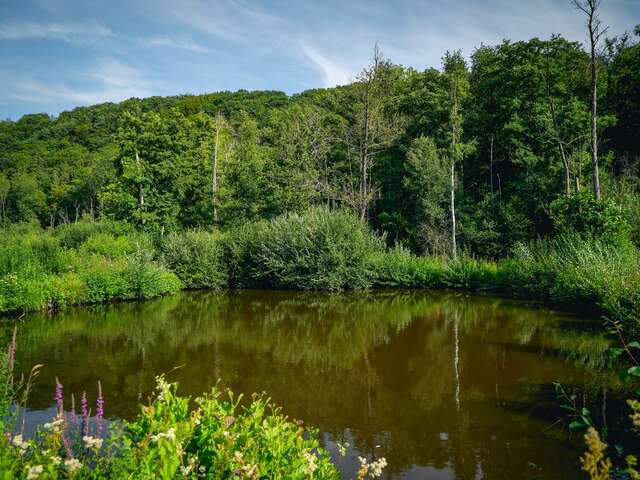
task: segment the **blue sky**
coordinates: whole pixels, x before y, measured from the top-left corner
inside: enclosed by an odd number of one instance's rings
[[[17,118],[25,113],[44,112],[55,114],[77,106],[136,97],[244,89],[271,89],[294,93],[307,89],[346,83],[365,65],[376,41],[384,54],[395,62],[421,69],[440,66],[441,55],[448,49],[462,49],[467,56],[480,44],[495,44],[506,38],[518,40],[560,33],[572,40],[585,41],[584,18],[565,0],[388,0],[262,0],[0,0],[0,118]],[[640,21],[640,0],[603,0],[601,17],[613,35],[631,29]]]

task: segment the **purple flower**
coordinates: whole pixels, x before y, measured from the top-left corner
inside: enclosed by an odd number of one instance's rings
[[[57,411],[59,416],[62,416],[63,412],[64,412],[63,407],[64,398],[63,395],[63,386],[59,381],[57,377],[55,378],[56,384],[55,395],[55,399],[57,407]]]
[[[84,390],[81,399],[81,408],[82,424],[81,428],[84,435],[88,435],[89,423],[89,413],[87,400],[85,391]]]
[[[11,343],[10,343],[7,354],[7,362],[9,371],[13,370],[15,355],[17,348],[16,336],[17,334],[17,325],[14,329]]]
[[[104,399],[102,395],[101,383],[102,382],[98,381],[98,396],[96,402],[96,411],[97,429],[98,427],[97,434],[99,437],[102,433],[103,428],[104,406]]]

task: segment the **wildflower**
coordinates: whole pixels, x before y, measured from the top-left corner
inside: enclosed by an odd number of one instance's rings
[[[101,383],[99,380],[98,385],[98,396],[96,402],[96,413],[97,429],[98,427],[97,434],[100,436],[102,433],[103,428],[104,406],[104,399],[102,395]]]
[[[91,449],[95,448],[96,449],[100,449],[102,445],[103,441],[101,438],[97,438],[90,436],[83,436],[83,441],[85,445],[86,448]]]
[[[304,454],[304,455],[307,462],[306,473],[311,476],[312,476],[315,471],[317,468],[316,460],[316,456],[313,454],[308,452]]]
[[[82,463],[78,460],[74,458],[72,458],[65,461],[65,466],[68,470],[69,472],[73,472],[81,468],[82,468]]]
[[[82,422],[81,429],[83,434],[86,435],[88,434],[89,422],[89,413],[87,400],[85,391],[83,391],[81,398],[81,410]]]
[[[54,456],[50,457],[51,460],[54,465],[59,465],[61,462],[61,457],[57,456]]]
[[[609,472],[612,466],[611,460],[603,455],[607,445],[602,442],[598,433],[593,427],[589,427],[584,437],[588,450],[581,458],[582,470],[588,474],[591,480],[605,480],[609,479]]]
[[[57,412],[58,416],[60,416],[64,413],[63,406],[63,387],[61,383],[59,381],[57,377],[55,379],[56,384],[55,393],[55,399],[57,408]]]
[[[366,458],[362,457],[358,457],[360,464],[360,468],[359,468],[357,476],[358,480],[364,480],[368,472],[369,467]]]
[[[165,438],[171,441],[175,440],[176,436],[175,434],[175,430],[172,426],[167,432],[161,432],[157,434],[150,437],[152,442],[158,442],[160,439]]]
[[[159,375],[161,376],[156,376],[156,389],[158,392],[158,400],[165,401],[170,389],[170,384],[166,382],[163,375]]]
[[[387,466],[387,462],[385,458],[383,457],[378,460],[370,464],[369,469],[369,473],[372,479],[373,478],[377,478],[381,476],[382,474],[382,470]]]
[[[347,450],[349,448],[350,444],[347,442],[343,443],[337,442],[337,446],[339,454],[343,457],[346,456]]]
[[[9,346],[7,354],[7,366],[10,373],[13,369],[15,355],[17,348],[16,346],[17,326],[14,328],[12,340]]]
[[[43,470],[43,466],[41,465],[35,465],[37,466],[29,467],[27,476],[27,480],[31,480],[36,479],[42,474]]]
[[[52,430],[54,433],[58,433],[62,426],[64,422],[64,420],[62,417],[58,416],[54,421],[47,423],[45,423],[43,427],[48,430]]]
[[[23,453],[27,450],[29,446],[27,442],[23,440],[23,436],[21,435],[16,435],[15,437],[14,435],[12,442],[14,446],[18,447],[21,451]]]

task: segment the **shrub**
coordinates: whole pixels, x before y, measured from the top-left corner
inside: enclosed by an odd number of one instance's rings
[[[556,233],[576,232],[590,239],[600,240],[615,245],[629,244],[631,229],[625,218],[623,209],[614,202],[608,199],[597,200],[590,192],[583,192],[578,194],[560,197],[552,202],[550,206],[551,215]]]
[[[54,234],[64,248],[77,248],[93,235],[100,234],[110,234],[117,237],[136,233],[135,227],[129,224],[107,220],[97,222],[93,222],[86,220],[82,220],[76,223],[61,225],[54,229]]]
[[[348,213],[332,212],[323,208],[317,208],[300,215],[294,214],[284,215],[273,220],[248,224],[238,228],[231,233],[226,245],[232,282],[237,286],[250,287],[269,287],[293,289],[322,290],[357,289],[370,287],[375,278],[373,256],[382,252],[384,248],[382,239],[374,235],[362,221]]]
[[[138,251],[152,251],[153,247],[148,236],[139,233],[116,236],[110,233],[100,233],[91,234],[79,248],[79,252],[83,255],[90,255],[97,254],[112,259],[121,259],[133,254]]]
[[[19,273],[9,273],[0,278],[0,312],[14,312],[35,310],[43,308],[46,304],[47,299],[46,278],[41,276],[35,277],[27,277]]]
[[[162,263],[179,277],[185,287],[193,289],[210,288],[223,288],[227,283],[227,274],[224,262],[224,247],[219,235],[203,231],[189,231],[182,233],[171,233],[163,238],[160,245]]]

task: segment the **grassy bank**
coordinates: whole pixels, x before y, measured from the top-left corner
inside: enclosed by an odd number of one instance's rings
[[[347,214],[317,209],[302,215],[290,215],[244,225],[227,232],[190,231],[155,237],[122,224],[109,222],[79,223],[45,231],[29,225],[8,229],[0,235],[0,312],[11,313],[56,308],[68,305],[125,299],[146,298],[173,293],[181,289],[238,287],[325,290],[376,288],[415,288],[489,291],[506,295],[542,300],[570,309],[587,309],[622,323],[630,331],[640,331],[640,252],[633,246],[567,234],[518,246],[510,258],[497,262],[462,257],[456,260],[432,257],[418,257],[399,247],[387,249],[383,239],[372,233],[364,223]]]

